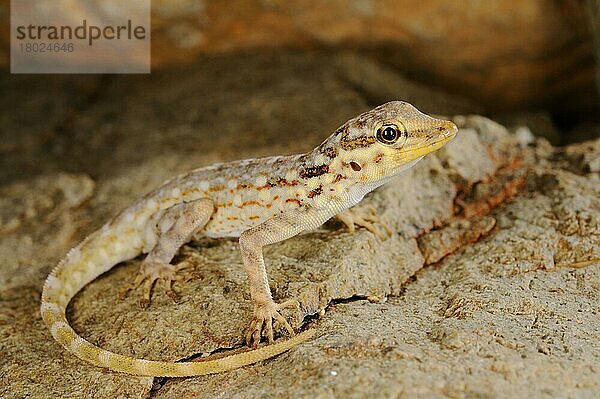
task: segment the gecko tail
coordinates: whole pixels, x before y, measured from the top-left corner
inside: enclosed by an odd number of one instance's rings
[[[107,368],[113,371],[142,376],[182,377],[203,375],[227,371],[273,357],[288,350],[315,335],[313,330],[301,333],[289,339],[267,346],[218,359],[208,361],[175,363],[132,358],[105,350],[89,342],[77,334],[70,325],[66,317],[66,309],[71,299],[86,285],[121,261],[133,258],[143,251],[144,244],[143,234],[133,229],[106,226],[91,235],[69,252],[47,278],[43,288],[40,313],[57,342],[81,359],[96,366]]]

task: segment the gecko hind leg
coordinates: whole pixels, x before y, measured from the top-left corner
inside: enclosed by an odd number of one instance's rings
[[[141,263],[139,272],[134,281],[120,295],[124,296],[128,292],[143,285],[143,297],[140,301],[140,305],[145,308],[150,304],[154,287],[158,281],[163,281],[166,295],[177,301],[177,295],[173,289],[173,282],[183,281],[189,278],[189,265],[174,265],[170,263],[180,247],[191,239],[193,234],[205,226],[209,220],[214,210],[213,202],[209,199],[201,199],[191,202],[178,205],[166,213],[164,218],[170,218],[165,222],[172,222],[171,226],[159,235],[157,243]],[[163,220],[158,223],[162,224]]]

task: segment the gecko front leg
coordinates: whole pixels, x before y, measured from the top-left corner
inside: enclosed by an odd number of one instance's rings
[[[350,233],[355,232],[355,226],[359,226],[365,228],[376,236],[382,241],[391,236],[392,232],[385,222],[378,216],[375,209],[370,206],[364,207],[359,205],[348,209],[336,215],[336,217],[348,227]],[[376,227],[376,225],[381,226],[385,232],[385,233]]]
[[[239,242],[243,261],[249,280],[250,292],[254,307],[253,319],[246,336],[247,344],[253,346],[258,344],[264,333],[269,343],[273,343],[273,320],[281,324],[293,336],[295,331],[278,311],[289,306],[296,301],[287,301],[279,305],[273,301],[271,294],[262,251],[264,246],[285,240],[321,224],[326,220],[318,212],[310,209],[305,208],[290,211],[275,216],[256,226],[245,231],[240,235]]]
[[[144,284],[143,293],[143,298],[140,302],[141,307],[147,307],[150,302],[153,288],[157,280],[162,280],[165,285],[167,295],[175,300],[176,294],[172,288],[172,282],[181,280],[182,276],[176,274],[183,269],[170,263],[180,247],[191,239],[192,235],[206,225],[214,211],[213,201],[209,199],[201,199],[186,203],[180,204],[167,211],[158,225],[165,223],[170,226],[158,238],[158,242],[148,254],[141,264],[139,273],[132,285],[126,289],[125,293]]]

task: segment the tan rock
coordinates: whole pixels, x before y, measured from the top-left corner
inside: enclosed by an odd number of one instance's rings
[[[597,317],[600,286],[600,210],[597,171],[598,141],[556,149],[543,140],[530,141],[481,116],[454,117],[466,134],[364,200],[376,209],[395,234],[384,242],[362,228],[350,235],[342,224],[333,221],[314,232],[267,248],[265,254],[275,298],[297,297],[301,306],[288,312],[297,327],[310,318],[322,336],[270,361],[219,375],[185,379],[148,379],[115,374],[83,363],[54,342],[39,317],[39,297],[44,278],[62,254],[124,206],[166,178],[182,170],[223,160],[308,150],[347,118],[369,107],[369,94],[379,86],[357,94],[355,81],[338,80],[338,56],[298,57],[290,54],[270,63],[247,55],[239,72],[224,72],[229,56],[189,68],[180,74],[158,73],[151,78],[128,77],[104,86],[100,96],[77,112],[63,137],[49,142],[61,152],[50,152],[36,142],[18,152],[3,152],[2,162],[8,165],[27,163],[30,157],[49,170],[76,169],[94,176],[48,173],[34,179],[20,178],[14,170],[0,169],[1,192],[0,213],[5,228],[0,240],[0,397],[120,397],[186,397],[395,397],[399,396],[592,397],[599,389]],[[177,304],[159,292],[149,310],[138,309],[139,292],[118,301],[118,292],[135,274],[139,259],[117,267],[83,289],[67,311],[74,328],[86,338],[116,352],[151,358],[177,360],[241,346],[241,330],[251,314],[246,282],[236,241],[199,239],[183,247],[176,261],[187,263],[196,271],[193,280],[175,286],[181,297]],[[451,101],[425,91],[411,91],[411,102],[438,98],[440,113],[454,114]],[[423,268],[428,253],[417,246],[417,240],[437,249],[436,241],[445,243],[444,258]],[[366,76],[386,68],[358,62]],[[509,196],[505,188],[516,176],[523,180]],[[8,224],[11,208],[19,215],[17,225]],[[264,75],[258,82],[248,79],[260,67]]]

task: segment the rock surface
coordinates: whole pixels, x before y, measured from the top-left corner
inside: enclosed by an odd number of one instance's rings
[[[408,99],[429,112],[451,115],[470,111],[468,103],[410,83],[376,63],[344,54],[300,57],[279,54],[267,59],[247,56],[234,74],[223,67],[232,60],[226,56],[151,77],[114,77],[99,84],[89,77],[89,102],[78,106],[61,132],[48,142],[32,140],[21,152],[3,152],[0,193],[0,397],[57,397],[69,392],[72,397],[432,397],[595,397],[600,391],[600,183],[600,139],[559,149],[478,116],[454,116],[462,131],[452,143],[365,199],[365,205],[374,206],[395,234],[383,242],[362,228],[350,235],[340,222],[331,221],[316,231],[267,248],[265,254],[275,299],[297,298],[301,306],[288,312],[296,327],[319,329],[322,336],[274,359],[225,374],[190,379],[150,379],[116,374],[84,364],[54,342],[37,312],[44,276],[70,247],[139,195],[180,171],[222,160],[309,150],[345,120],[401,91],[410,94]],[[118,266],[84,289],[70,305],[69,316],[75,329],[91,341],[116,352],[155,359],[177,360],[241,346],[242,329],[249,320],[250,304],[236,241],[199,238],[185,246],[176,260],[194,267],[194,279],[175,286],[181,297],[175,304],[158,290],[149,310],[138,309],[139,292],[117,301],[122,286],[135,276],[139,259]],[[24,175],[4,165],[29,165]],[[378,80],[383,70],[391,79]],[[63,103],[75,101],[67,93]],[[11,76],[3,85],[16,84]]]

